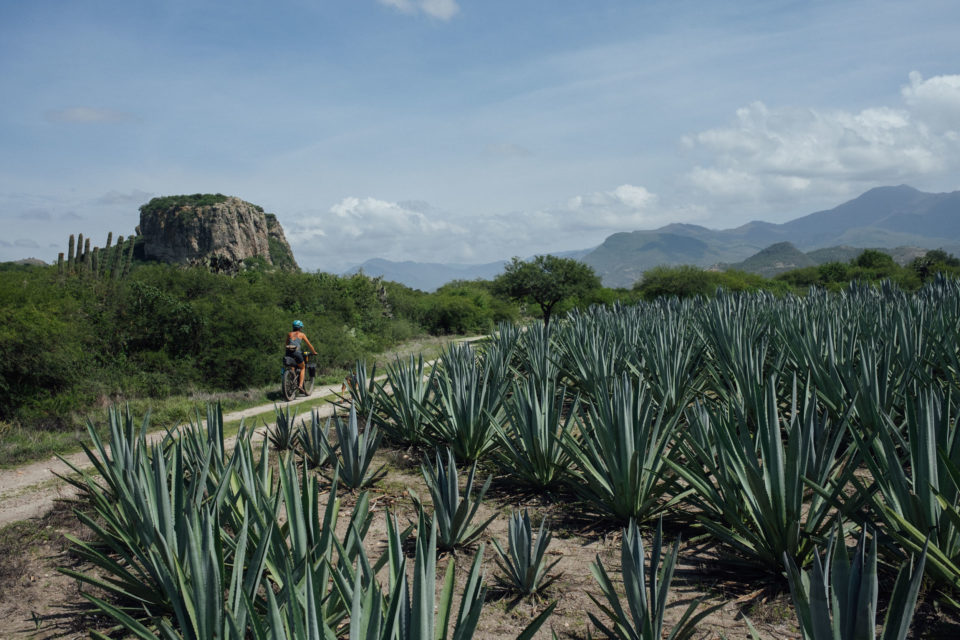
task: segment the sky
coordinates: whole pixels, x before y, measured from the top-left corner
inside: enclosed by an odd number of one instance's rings
[[[0,261],[34,257],[53,262],[73,232],[104,243],[108,231],[127,236],[139,222],[138,207],[155,196],[202,192],[235,195],[277,214],[302,268],[338,272],[376,257],[399,261],[476,263],[593,247],[612,233],[681,222],[726,229],[757,219],[778,222],[835,206],[875,186],[906,184],[931,192],[960,190],[960,2],[953,0],[732,0],[728,2],[681,0],[133,0],[34,0],[0,5]]]

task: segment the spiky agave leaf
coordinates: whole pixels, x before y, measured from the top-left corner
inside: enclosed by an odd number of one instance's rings
[[[436,385],[436,367],[431,368],[428,374],[422,355],[415,361],[412,354],[405,365],[397,358],[396,362],[387,367],[386,379],[379,387],[379,413],[375,418],[388,439],[399,444],[414,446],[424,446],[430,442],[428,427],[431,420],[430,407],[432,403]]]
[[[868,549],[866,539],[868,531],[864,528],[851,558],[842,536],[833,535],[827,545],[823,557],[815,552],[811,570],[801,571],[792,558],[784,554],[784,562],[791,593],[803,640],[857,640],[876,637],[876,620],[878,587],[877,564],[877,539],[873,536]],[[925,547],[918,558],[912,557],[901,566],[894,586],[884,621],[882,640],[905,640],[910,627],[923,575],[926,552]]]
[[[523,513],[517,512],[511,515],[508,527],[508,548],[506,552],[495,538],[493,543],[498,554],[498,564],[506,577],[503,582],[507,587],[524,595],[531,595],[550,584],[553,580],[543,581],[549,572],[560,560],[559,558],[551,563],[545,562],[545,554],[552,538],[550,531],[546,527],[546,519],[542,520],[534,543],[532,526],[528,511],[525,509]]]
[[[289,404],[283,409],[275,405],[275,422],[272,427],[267,424],[267,432],[269,441],[274,448],[279,451],[285,451],[294,449],[297,441],[297,436],[298,430],[295,423],[297,415],[296,408],[292,410]]]
[[[469,545],[477,539],[488,525],[495,519],[496,513],[480,524],[471,524],[492,481],[492,476],[488,478],[475,497],[473,493],[474,477],[476,472],[477,462],[472,464],[468,475],[464,493],[461,495],[459,487],[459,476],[454,455],[452,449],[446,449],[447,462],[444,466],[439,450],[435,454],[436,464],[432,465],[427,459],[421,467],[421,471],[430,492],[439,533],[439,547],[443,550],[448,550]],[[418,495],[413,490],[409,490],[419,512],[423,513],[423,505]]]
[[[668,635],[664,636],[665,610],[679,549],[679,538],[667,553],[662,555],[662,517],[656,527],[649,563],[649,572],[645,566],[645,550],[636,521],[632,520],[624,530],[621,551],[621,564],[626,605],[622,603],[618,590],[604,567],[598,554],[590,569],[601,590],[604,602],[590,594],[591,598],[609,620],[605,622],[591,612],[587,615],[602,634],[612,640],[682,640],[692,636],[701,620],[724,604],[722,603],[697,611],[704,598],[692,602]]]
[[[599,385],[600,397],[588,406],[579,420],[580,437],[567,436],[565,449],[576,464],[577,472],[571,483],[572,488],[585,499],[591,508],[623,520],[636,519],[642,522],[654,518],[684,495],[669,464],[676,454],[669,446],[676,429],[678,415],[665,415],[662,409],[657,408],[647,387],[641,383],[638,389],[625,373],[611,388],[604,383]]]
[[[502,407],[502,401],[508,387],[509,378],[503,376],[496,362],[488,361],[478,362],[476,353],[470,345],[455,345],[445,350],[441,356],[437,381],[437,390],[431,415],[432,421],[431,426],[436,438],[453,449],[459,459],[469,462],[476,461],[497,446],[496,427]]]
[[[541,381],[533,377],[523,382],[516,383],[504,403],[505,424],[498,430],[501,443],[497,453],[501,464],[515,478],[538,489],[558,486],[569,473],[571,457],[564,445],[565,441],[572,437],[579,398],[568,398],[565,387],[555,380]]]
[[[677,448],[684,453],[685,463],[670,459],[669,465],[693,488],[687,499],[700,510],[699,519],[712,535],[735,555],[730,560],[779,575],[784,552],[802,564],[810,560],[815,543],[826,539],[837,517],[836,505],[843,490],[851,478],[856,465],[846,463],[853,451],[841,452],[845,425],[832,423],[827,415],[819,416],[814,394],[809,385],[805,388],[803,407],[799,406],[795,379],[789,418],[781,420],[775,382],[771,379],[765,387],[764,411],[755,418],[755,435],[751,434],[751,417],[735,408],[709,408],[699,404],[687,413],[689,427]],[[821,490],[811,493],[809,483],[815,483]],[[781,427],[786,428],[786,442],[782,437]]]
[[[339,454],[337,458],[337,471],[342,482],[350,488],[359,489],[376,482],[385,472],[383,466],[370,473],[370,465],[383,437],[378,428],[368,416],[367,425],[363,434],[359,433],[356,408],[351,404],[348,421],[344,422],[338,415],[333,416],[338,439]]]
[[[331,421],[329,417],[321,428],[319,412],[315,408],[311,412],[311,419],[309,428],[303,420],[295,437],[298,444],[298,450],[306,465],[311,468],[321,468],[334,461],[337,445],[331,445],[329,438]]]

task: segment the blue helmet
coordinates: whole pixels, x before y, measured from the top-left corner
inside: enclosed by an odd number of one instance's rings
[[[303,328],[303,322],[300,320],[295,320],[293,323],[293,329],[295,330],[299,330]]]

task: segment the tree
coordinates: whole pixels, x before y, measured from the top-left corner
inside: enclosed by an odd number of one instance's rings
[[[545,326],[549,324],[550,316],[555,306],[563,300],[576,295],[582,295],[600,287],[600,281],[590,266],[572,259],[558,257],[551,255],[541,255],[528,262],[522,261],[516,257],[505,267],[504,272],[494,280],[495,292],[519,301],[530,300],[538,304],[543,314]]]
[[[888,270],[895,269],[897,265],[890,255],[875,249],[865,249],[858,257],[851,261],[852,265],[866,269],[877,270]]]

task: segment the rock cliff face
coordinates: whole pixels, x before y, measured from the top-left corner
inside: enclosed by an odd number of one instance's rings
[[[263,208],[240,199],[219,194],[198,194],[190,196],[174,196],[155,198],[140,208],[139,232],[144,238],[144,258],[177,264],[209,266],[219,271],[234,271],[239,269],[247,259],[258,258],[279,268],[298,269],[281,227],[274,215],[264,213]]]

